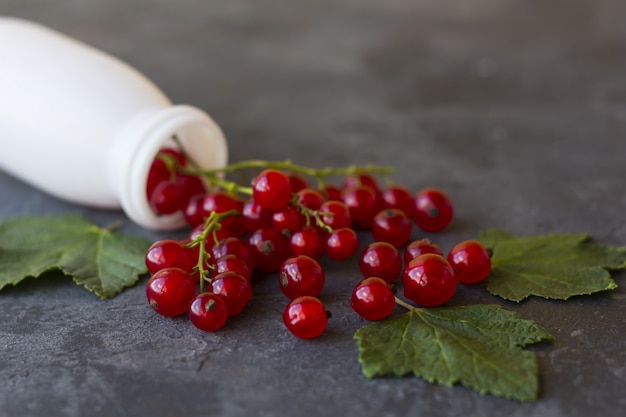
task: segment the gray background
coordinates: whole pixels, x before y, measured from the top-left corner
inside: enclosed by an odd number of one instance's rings
[[[287,159],[316,167],[374,163],[395,166],[394,179],[414,190],[431,185],[444,188],[453,197],[458,213],[453,225],[443,233],[428,235],[414,229],[414,238],[429,236],[446,250],[460,240],[474,237],[482,230],[497,227],[522,235],[552,232],[589,232],[601,243],[626,245],[626,141],[626,3],[620,0],[453,0],[317,1],[255,0],[203,1],[93,0],[0,0],[0,13],[39,21],[124,59],[155,81],[174,102],[199,106],[215,118],[228,136],[232,162],[252,158]],[[145,277],[137,286],[110,300],[100,300],[64,276],[51,274],[37,280],[31,279],[0,293],[0,416],[122,416],[243,415],[474,416],[618,416],[626,405],[626,293],[623,289],[564,302],[533,299],[518,305],[493,298],[480,288],[461,289],[449,304],[497,303],[541,324],[556,336],[556,342],[533,347],[541,368],[541,390],[538,402],[521,404],[456,387],[451,389],[411,378],[366,380],[361,374],[352,333],[365,323],[350,310],[347,297],[360,276],[355,262],[324,262],[328,281],[323,299],[334,314],[324,337],[311,341],[298,340],[285,332],[280,317],[285,301],[272,275],[258,285],[247,311],[215,335],[196,331],[185,318],[167,319],[153,314],[144,298]],[[0,172],[0,218],[29,214],[78,212],[102,225],[124,218],[122,213],[94,210],[58,201]],[[183,237],[187,231],[166,234],[145,231],[125,220],[123,231],[152,238]],[[623,285],[623,273],[615,277]]]

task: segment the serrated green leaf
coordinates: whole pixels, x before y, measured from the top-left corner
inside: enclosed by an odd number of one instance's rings
[[[359,350],[359,359],[364,375],[369,378],[387,375],[402,376],[412,374],[433,383],[451,386],[457,383],[483,394],[489,393],[498,396],[523,401],[535,400],[538,392],[538,368],[535,355],[521,348],[526,345],[552,339],[551,335],[533,321],[520,319],[513,313],[491,305],[475,305],[477,306],[422,309],[415,309],[401,316],[384,321],[375,322],[359,329],[355,334]]]
[[[588,234],[551,234],[519,238],[501,230],[493,230],[481,233],[479,240],[492,250],[492,271],[485,281],[486,288],[491,293],[505,299],[518,302],[532,295],[547,298],[564,300],[577,295],[583,295],[616,288],[616,284],[611,277],[609,270],[624,268],[626,264],[626,248],[613,247],[597,243],[591,241]]]
[[[38,277],[45,272],[57,269],[72,277],[77,284],[82,285],[102,298],[114,296],[126,287],[134,285],[141,274],[146,272],[144,257],[150,242],[146,239],[126,235],[98,227],[77,214],[64,216],[35,216],[17,217],[0,222],[0,290],[8,285],[15,285],[27,277]]]

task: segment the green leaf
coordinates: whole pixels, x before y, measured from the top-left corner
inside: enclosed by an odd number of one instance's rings
[[[73,277],[74,281],[103,298],[114,296],[126,287],[134,285],[141,274],[146,272],[144,257],[150,242],[142,238],[125,235],[96,226],[78,215],[64,216],[37,216],[17,217],[0,222],[0,290],[8,285],[15,285],[27,277],[38,277],[47,271],[58,270]]]
[[[519,238],[499,229],[481,233],[479,240],[492,250],[492,271],[485,281],[488,291],[505,299],[518,302],[532,295],[548,298],[565,300],[573,296],[593,293],[618,287],[608,271],[624,268],[626,264],[626,249],[612,247],[594,242],[585,234],[551,234]]]
[[[521,349],[526,345],[552,339],[551,335],[533,321],[520,319],[513,313],[492,305],[477,305],[468,307],[431,308],[417,308],[401,316],[367,325],[356,331],[355,336],[358,342],[359,358],[364,375],[369,378],[386,375],[402,376],[412,374],[429,382],[450,386],[459,383],[482,394],[490,393],[497,396],[524,401],[536,400],[538,392],[538,367],[534,353]]]

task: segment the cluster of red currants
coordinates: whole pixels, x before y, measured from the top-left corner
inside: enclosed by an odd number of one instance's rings
[[[252,271],[278,272],[278,283],[281,290],[290,301],[284,310],[283,321],[291,333],[302,338],[318,337],[326,329],[328,314],[319,297],[324,287],[325,273],[318,260],[324,255],[336,260],[345,260],[356,255],[359,248],[358,230],[369,229],[375,241],[361,252],[359,262],[364,278],[352,292],[351,307],[367,320],[380,320],[389,316],[399,300],[395,295],[391,285],[401,273],[405,297],[425,307],[440,305],[446,302],[455,291],[457,281],[467,283],[479,282],[490,272],[489,252],[476,241],[464,242],[453,248],[446,260],[438,247],[427,240],[410,242],[413,224],[425,231],[434,232],[444,229],[453,218],[453,206],[447,195],[438,189],[428,188],[414,194],[401,185],[379,186],[374,169],[313,170],[286,163],[245,162],[218,172],[194,172],[183,154],[175,149],[163,149],[155,160],[148,177],[147,196],[154,211],[162,215],[181,211],[192,230],[187,240],[161,240],[154,243],[146,252],[146,264],[151,275],[146,291],[149,303],[156,312],[166,316],[188,315],[192,323],[202,330],[213,331],[222,327],[229,317],[240,314],[252,297]],[[223,173],[250,167],[263,169],[253,177],[249,188],[224,180]],[[325,176],[341,175],[344,179],[340,187],[325,182]],[[318,185],[312,188],[307,179],[309,175],[318,178]],[[403,259],[398,248],[405,246]]]

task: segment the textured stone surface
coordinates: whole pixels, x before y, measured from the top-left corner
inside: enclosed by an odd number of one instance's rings
[[[415,190],[428,184],[446,188],[456,203],[458,215],[450,229],[430,237],[447,250],[458,240],[475,237],[480,230],[499,226],[519,235],[552,232],[589,232],[602,243],[626,245],[626,24],[626,3],[619,0],[559,0],[544,2],[485,0],[288,1],[282,0],[177,1],[63,0],[48,2],[30,0],[0,0],[0,13],[39,21],[120,57],[150,76],[174,101],[196,105],[213,115],[228,135],[232,161],[252,158],[293,160],[317,167],[372,163],[395,166],[394,178]],[[498,303],[540,323],[557,337],[554,343],[534,347],[541,369],[541,393],[537,403],[520,404],[455,387],[450,389],[410,378],[366,380],[360,372],[353,332],[364,323],[348,307],[347,296],[360,277],[356,264],[325,261],[328,283],[323,299],[333,314],[327,334],[315,341],[296,340],[284,330],[279,316],[285,304],[272,275],[258,285],[248,310],[217,334],[203,334],[183,319],[164,319],[154,314],[144,300],[144,282],[113,299],[102,301],[59,274],[29,280],[0,293],[0,416],[173,416],[177,415],[266,416],[282,415],[437,416],[619,416],[626,405],[626,294],[623,289],[564,302],[533,300],[519,304],[500,302],[477,288],[461,289],[450,304]],[[122,213],[94,210],[58,201],[0,172],[0,219],[25,214],[78,212],[104,225],[122,217]],[[184,236],[185,232],[165,234],[145,231],[125,221],[124,231],[154,238]],[[616,275],[617,284],[624,284],[624,274]]]

